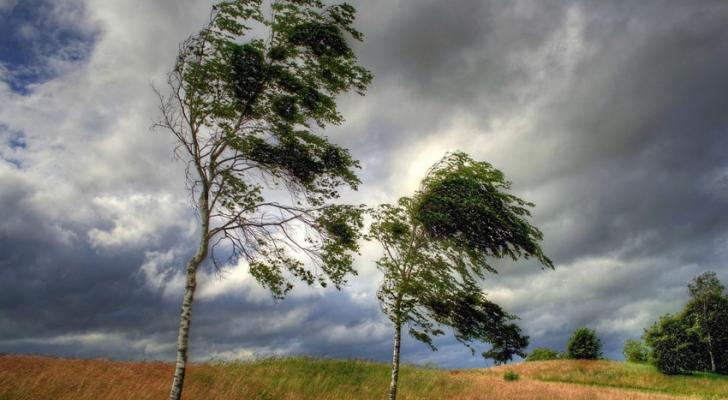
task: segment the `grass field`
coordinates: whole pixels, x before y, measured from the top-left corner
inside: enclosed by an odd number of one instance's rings
[[[518,366],[518,372],[537,380],[549,382],[562,382],[631,389],[677,395],[695,395],[699,398],[710,399],[728,399],[728,376],[704,373],[699,373],[687,376],[670,376],[659,373],[654,367],[644,364],[625,363],[609,361],[557,361],[555,362],[529,362]],[[495,370],[505,369],[502,367],[490,372],[496,374]]]
[[[589,362],[567,361],[552,361],[520,364],[488,369],[449,371],[409,366],[403,368],[401,376],[400,399],[527,400],[543,399],[598,400],[686,399],[728,399],[728,378],[708,375],[671,377],[663,376],[648,366],[602,361]],[[356,360],[322,360],[303,358],[288,358],[243,362],[196,364],[189,367],[184,399],[329,400],[338,399],[377,400],[385,398],[389,377],[388,365]],[[125,363],[102,360],[75,360],[28,356],[0,356],[0,400],[56,399],[60,400],[123,399],[162,399],[166,397],[173,369],[171,363]],[[519,374],[520,380],[504,381],[503,374],[509,370]]]

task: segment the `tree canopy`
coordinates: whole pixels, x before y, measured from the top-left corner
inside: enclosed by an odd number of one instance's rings
[[[600,339],[597,336],[595,331],[585,327],[581,327],[576,329],[568,340],[566,348],[568,358],[577,359],[597,359],[601,357],[602,343]]]
[[[555,360],[559,358],[560,356],[559,352],[550,348],[544,347],[537,347],[530,351],[527,356],[526,361],[542,361]]]
[[[361,212],[354,207],[325,205],[327,201],[335,199],[341,186],[356,188],[359,182],[355,172],[359,165],[347,151],[320,134],[320,128],[343,121],[334,101],[337,94],[352,90],[363,93],[371,79],[371,74],[356,63],[356,57],[349,44],[350,39],[361,40],[362,35],[352,27],[355,9],[347,4],[327,6],[316,0],[271,2],[271,16],[265,15],[261,0],[236,0],[216,3],[208,26],[182,44],[176,64],[169,76],[171,95],[162,99],[162,125],[173,133],[178,140],[177,154],[188,163],[189,185],[198,210],[208,212],[214,262],[221,260],[214,251],[223,243],[222,260],[244,258],[250,262],[251,274],[280,298],[293,286],[286,275],[294,276],[308,283],[330,281],[339,286],[347,274],[352,273],[350,252],[356,250],[356,240],[361,224]],[[319,273],[315,274],[305,268],[297,253],[302,253],[318,262]],[[277,201],[269,192],[284,188],[292,202]],[[267,28],[268,36],[260,39],[249,33],[254,25]],[[296,228],[305,233],[302,237],[293,232]],[[241,44],[240,37],[250,38]]]
[[[360,212],[350,207],[324,205],[327,201],[336,198],[341,185],[356,188],[359,182],[355,172],[359,165],[346,150],[331,142],[316,129],[343,122],[334,101],[337,94],[351,90],[363,93],[371,79],[370,73],[358,65],[346,37],[360,41],[362,35],[352,27],[355,10],[348,4],[328,6],[319,1],[273,1],[270,16],[264,14],[261,0],[237,0],[216,3],[208,26],[182,44],[176,64],[169,76],[170,95],[161,98],[162,126],[172,132],[178,140],[177,155],[188,162],[188,180],[197,208],[209,212],[212,252],[222,243],[227,243],[225,255],[234,259],[242,257],[250,261],[252,274],[279,297],[292,287],[283,270],[309,283],[331,281],[338,286],[346,274],[352,272],[349,251],[356,249],[356,233],[360,227]],[[321,274],[313,276],[292,253],[301,252],[321,262]],[[269,199],[271,190],[285,189],[293,201],[286,203]],[[268,38],[257,38],[250,33],[253,26],[264,26],[268,32]],[[290,229],[307,225],[305,239],[295,236]],[[240,37],[250,38],[240,44]]]
[[[623,354],[625,358],[628,362],[641,363],[646,363],[649,359],[649,350],[642,341],[633,339],[627,339],[624,343],[623,350]]]

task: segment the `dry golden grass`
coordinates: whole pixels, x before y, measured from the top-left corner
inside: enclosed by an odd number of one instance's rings
[[[317,360],[305,358],[264,359],[256,362],[240,362],[209,364],[193,364],[189,365],[183,399],[231,400],[236,399],[277,400],[305,400],[382,399],[388,390],[389,372],[387,365],[357,360]],[[0,400],[52,399],[57,400],[129,400],[155,400],[167,398],[174,366],[166,363],[114,362],[106,360],[80,360],[30,356],[0,356]],[[402,370],[401,400],[432,398],[450,398],[461,390],[461,385],[441,370],[404,366]]]
[[[303,358],[291,358],[244,362],[209,364],[194,364],[189,367],[184,399],[230,400],[234,399],[331,400],[353,399],[370,400],[385,398],[389,376],[388,365],[356,360],[318,360]],[[571,377],[591,371],[602,373],[623,364],[587,364],[560,361],[545,363],[528,363],[497,368],[448,372],[434,369],[405,366],[401,373],[400,400],[429,399],[496,400],[579,399],[610,400],[685,399],[701,397],[675,397],[664,394],[614,388],[555,382],[539,381],[545,373]],[[116,362],[105,360],[75,360],[30,356],[0,356],[0,400],[52,399],[57,400],[94,400],[161,399],[166,398],[173,370],[171,364],[155,362],[148,363]],[[521,375],[520,381],[508,382],[503,379],[503,372],[509,369]]]
[[[460,378],[475,382],[469,393],[456,396],[452,399],[473,400],[497,399],[502,400],[550,400],[554,399],[575,400],[662,400],[697,399],[697,397],[678,397],[665,394],[649,393],[612,388],[578,385],[566,383],[542,382],[522,375],[519,381],[511,382],[503,381],[502,374],[496,374],[489,372],[481,373],[468,371],[458,374]],[[511,370],[518,371],[518,367]]]

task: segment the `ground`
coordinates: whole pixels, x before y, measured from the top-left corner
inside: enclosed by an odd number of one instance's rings
[[[404,365],[401,376],[400,399],[524,400],[547,399],[621,400],[664,399],[728,399],[728,377],[707,374],[673,377],[662,375],[650,366],[608,361],[549,361],[517,364],[494,368],[452,371]],[[388,365],[359,360],[335,360],[300,358],[285,358],[243,362],[193,364],[189,367],[184,399],[329,400],[353,399],[362,400],[385,398],[389,377]],[[57,400],[124,399],[163,399],[167,395],[173,371],[172,364],[157,362],[116,362],[108,360],[79,360],[32,356],[0,355],[0,400],[53,399]],[[520,376],[517,381],[505,381],[502,375],[511,370]]]

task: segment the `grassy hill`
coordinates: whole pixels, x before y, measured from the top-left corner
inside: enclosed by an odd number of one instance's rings
[[[414,399],[503,399],[522,400],[545,399],[602,399],[607,400],[648,399],[728,399],[728,378],[710,375],[667,377],[647,366],[605,361],[551,361],[519,364],[487,369],[452,371],[406,366],[401,370],[401,400]],[[287,358],[244,362],[194,364],[189,369],[185,389],[185,399],[255,399],[259,400],[276,399],[292,400],[335,399],[385,399],[389,378],[388,365],[356,360],[326,360],[303,358]],[[28,356],[0,356],[0,400],[53,399],[61,400],[122,399],[162,399],[166,397],[173,369],[171,364],[155,362],[146,363],[116,362],[105,360],[81,360]],[[511,382],[503,380],[503,374],[509,370],[521,375],[519,380]]]

